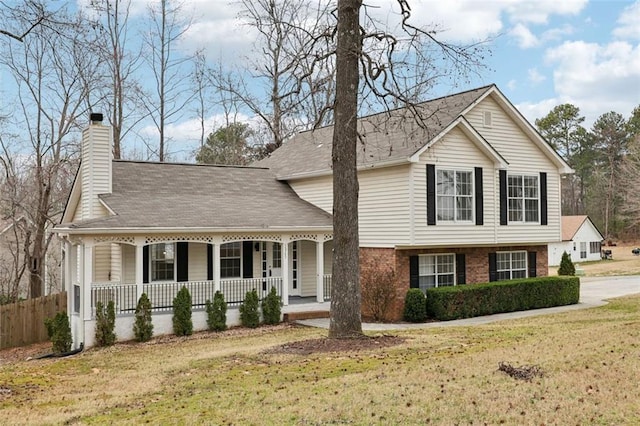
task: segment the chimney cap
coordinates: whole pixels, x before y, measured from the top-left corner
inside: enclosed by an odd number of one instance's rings
[[[101,113],[92,113],[94,112],[90,113],[90,121],[93,123],[101,123],[103,120],[103,114]]]

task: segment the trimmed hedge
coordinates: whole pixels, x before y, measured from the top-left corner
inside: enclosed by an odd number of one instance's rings
[[[580,282],[578,277],[555,276],[523,279],[446,287],[431,288],[426,291],[427,316],[440,320],[450,320],[502,313],[567,305],[578,303],[580,292]]]

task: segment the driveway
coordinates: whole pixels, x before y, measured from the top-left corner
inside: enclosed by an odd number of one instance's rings
[[[375,331],[421,329],[439,327],[466,326],[485,324],[502,320],[522,318],[551,314],[601,306],[606,304],[608,299],[640,293],[640,276],[621,276],[617,277],[581,277],[580,300],[579,304],[534,310],[505,313],[465,319],[448,321],[424,323],[362,323],[363,331]],[[329,319],[298,320],[298,324],[329,329]]]

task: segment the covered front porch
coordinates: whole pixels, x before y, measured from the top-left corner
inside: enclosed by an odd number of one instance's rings
[[[146,293],[150,300],[154,317],[162,324],[168,322],[159,316],[172,316],[173,300],[184,285],[191,294],[193,312],[204,311],[207,300],[213,300],[216,291],[221,291],[230,310],[229,325],[233,325],[239,315],[233,311],[242,303],[247,292],[256,289],[261,300],[273,287],[283,301],[283,314],[307,309],[328,311],[331,287],[332,234],[314,234],[237,234],[220,235],[104,235],[68,236],[64,242],[65,274],[66,288],[70,288],[68,305],[75,336],[85,335],[83,341],[90,340],[88,324],[94,323],[97,303],[114,302],[116,315],[122,324],[129,324],[141,294]],[[160,327],[155,334],[170,333],[172,329]],[[126,325],[120,325],[125,335],[131,334]]]

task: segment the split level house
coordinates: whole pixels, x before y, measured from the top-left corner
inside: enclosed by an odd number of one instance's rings
[[[156,333],[171,333],[171,305],[178,290],[185,284],[193,297],[195,329],[206,327],[202,306],[220,289],[229,305],[229,324],[238,323],[237,308],[248,290],[255,288],[262,296],[274,286],[283,300],[283,311],[328,309],[330,302],[332,247],[332,179],[331,156],[332,126],[301,133],[253,167],[238,167],[120,161],[111,159],[111,130],[95,117],[83,134],[82,160],[61,224],[55,229],[64,241],[67,286],[74,344],[93,344],[96,302],[114,300],[117,310],[116,331],[120,338],[130,338],[136,301],[143,292],[148,293],[154,310],[153,319]],[[560,176],[573,171],[495,86],[491,85],[418,104],[419,122],[405,108],[360,118],[358,124],[359,229],[361,270],[393,270],[394,300],[388,318],[400,320],[407,289],[466,284],[547,275],[549,242],[561,241]]]

